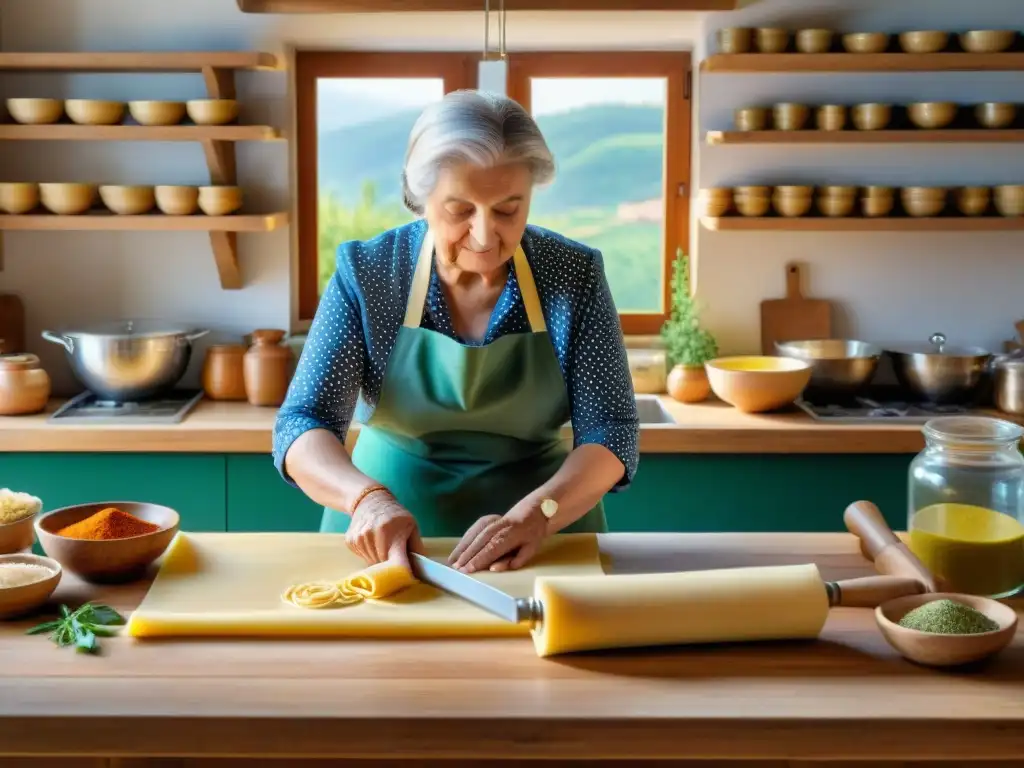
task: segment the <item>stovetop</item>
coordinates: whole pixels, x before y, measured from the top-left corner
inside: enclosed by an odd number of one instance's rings
[[[967,414],[974,410],[971,406],[962,404],[937,404],[920,401],[909,400],[899,392],[888,389],[867,390],[863,395],[847,397],[816,395],[808,392],[796,402],[798,406],[816,420],[834,423],[894,422],[901,423],[924,423],[937,416]]]
[[[102,400],[91,392],[86,391],[76,396],[63,405],[50,416],[48,421],[61,423],[118,424],[179,424],[203,397],[202,390],[183,389],[172,391],[161,397],[135,402],[117,402]]]

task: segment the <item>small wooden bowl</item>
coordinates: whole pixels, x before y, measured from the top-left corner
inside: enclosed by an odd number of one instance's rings
[[[943,211],[946,205],[948,192],[946,188],[908,187],[900,189],[902,206],[911,217],[927,217],[936,216]]]
[[[974,30],[959,34],[959,41],[963,51],[981,53],[986,52],[1000,52],[1005,51],[1012,47],[1016,41],[1017,32],[1013,30]]]
[[[40,501],[35,512],[23,518],[7,524],[0,524],[0,554],[20,553],[31,548],[35,541],[34,522],[42,508]]]
[[[978,123],[984,127],[994,129],[1001,129],[1012,125],[1016,117],[1016,105],[1011,103],[986,102],[978,104],[974,107],[974,114]]]
[[[198,203],[199,207],[205,214],[213,216],[220,216],[232,214],[241,208],[243,201],[242,191],[240,187],[234,186],[199,186]]]
[[[885,217],[891,213],[895,204],[895,199],[894,195],[887,196],[864,196],[860,199],[861,211],[862,215],[869,218]]]
[[[923,31],[911,31],[900,33],[898,37],[902,50],[909,53],[932,53],[941,51],[946,48],[950,36],[948,32],[939,30],[927,30]]]
[[[736,129],[740,131],[757,131],[766,130],[768,123],[769,110],[764,107],[745,107],[734,110],[734,124]]]
[[[167,101],[142,100],[128,102],[128,109],[133,119],[141,125],[152,126],[163,126],[179,124],[184,118],[186,113],[185,102]]]
[[[88,581],[99,583],[125,582],[140,577],[153,562],[165,551],[179,529],[180,519],[176,511],[167,507],[145,502],[113,502],[91,503],[59,508],[36,518],[35,531],[44,552],[62,564],[65,569]],[[84,540],[67,538],[56,534],[58,530],[78,522],[108,507],[114,507],[142,519],[160,526],[158,531],[128,538],[109,540]]]
[[[0,209],[5,213],[16,215],[28,213],[38,207],[40,199],[39,185],[35,183],[19,182],[0,183]]]
[[[951,124],[956,117],[958,110],[958,105],[951,102],[923,102],[910,104],[907,110],[909,118],[913,124],[920,128],[927,129],[941,129]]]
[[[126,104],[122,102],[103,100],[67,99],[64,104],[67,115],[74,123],[82,125],[112,125],[120,123],[123,118]]]
[[[120,215],[138,215],[143,214],[151,210],[155,204],[154,188],[150,186],[138,185],[131,186],[125,185],[104,185],[99,187],[99,195],[104,205],[114,213]]]
[[[1024,185],[1002,185],[994,188],[994,200],[997,211],[1004,217],[1019,217],[1024,216]]]
[[[20,586],[0,589],[0,619],[8,619],[26,615],[43,606],[49,599],[60,582],[63,572],[60,563],[53,559],[28,553],[0,555],[0,563],[19,564],[42,566],[51,570],[53,574],[37,582]]]
[[[189,117],[198,125],[223,125],[233,122],[239,115],[239,105],[236,100],[224,99],[202,99],[186,101],[186,110]]]
[[[766,192],[762,193],[760,192],[746,193],[739,191],[743,188],[737,188],[734,192],[734,204],[738,212],[742,215],[748,217],[757,217],[764,216],[770,208],[772,199],[770,194]]]
[[[782,28],[757,28],[755,31],[755,43],[758,52],[767,53],[781,53],[786,51],[789,43],[790,34],[789,30]]]
[[[884,603],[875,609],[876,622],[883,636],[901,655],[919,664],[936,667],[958,666],[982,660],[1001,651],[1012,641],[1018,622],[1016,613],[1013,609],[994,600],[984,597],[946,593],[928,593],[897,598]],[[947,635],[924,632],[899,626],[898,622],[910,611],[922,605],[940,599],[950,599],[980,611],[999,625],[999,629],[989,632],[971,635]]]
[[[847,108],[843,105],[820,105],[816,111],[816,125],[819,130],[830,131],[838,131],[843,129],[846,125],[847,113]]]
[[[736,27],[737,28],[724,28],[717,30],[718,48],[720,53],[746,53],[752,51],[754,35],[753,29]]]
[[[198,209],[199,188],[195,186],[169,185],[157,185],[154,190],[156,204],[162,213],[169,215],[193,215]]]
[[[890,104],[868,103],[854,106],[851,114],[853,123],[858,130],[879,130],[885,128],[891,120],[892,108]]]
[[[831,48],[834,35],[833,30],[827,29],[802,29],[797,32],[796,37],[796,46],[798,51],[804,53],[827,53]]]
[[[800,193],[790,193],[786,190],[801,189],[798,187],[776,187],[772,197],[772,206],[779,214],[785,217],[799,217],[804,215],[811,209],[813,198],[810,190],[806,194]]]
[[[984,214],[988,209],[991,199],[991,189],[987,187],[963,187],[954,190],[954,197],[957,208],[961,213],[967,216],[978,216]]]
[[[95,184],[81,183],[43,183],[39,185],[41,204],[51,212],[60,215],[76,215],[85,213],[94,205],[97,194],[97,188]]]
[[[733,205],[733,192],[731,188],[709,188],[707,189],[702,189],[700,196],[703,202],[703,215],[715,217],[722,216],[729,212]]]
[[[803,104],[787,103],[774,104],[772,109],[773,127],[777,130],[791,131],[800,130],[806,125],[810,115],[809,107]]]
[[[880,53],[886,51],[890,42],[890,34],[878,32],[863,32],[861,33],[850,33],[842,36],[842,43],[845,50],[852,53]]]
[[[58,99],[40,98],[7,98],[6,103],[7,111],[16,123],[23,124],[32,124],[32,125],[57,123],[64,114],[64,102]]]

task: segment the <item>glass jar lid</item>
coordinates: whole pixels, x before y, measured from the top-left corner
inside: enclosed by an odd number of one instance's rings
[[[1006,444],[1016,444],[1024,435],[1024,428],[1017,424],[1006,420],[988,417],[972,416],[945,416],[926,421],[923,431],[926,438],[942,444],[970,449],[976,449]]]

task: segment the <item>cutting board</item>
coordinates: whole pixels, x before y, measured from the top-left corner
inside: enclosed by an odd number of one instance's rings
[[[25,344],[25,321],[24,308],[20,297],[14,294],[0,294],[0,354],[26,351]]]
[[[776,355],[775,342],[799,340],[812,340],[830,338],[832,334],[831,302],[825,300],[804,298],[802,291],[802,268],[794,263],[786,264],[786,298],[761,301],[761,350],[763,355]]]
[[[388,599],[326,609],[303,609],[284,602],[280,595],[294,583],[341,579],[366,565],[346,547],[343,534],[307,533],[179,533],[169,548],[149,592],[129,619],[128,634],[135,637],[184,636],[321,636],[354,637],[529,636],[529,627],[508,623],[479,608],[425,584],[417,584]],[[517,597],[532,596],[534,579],[541,575],[598,575],[602,573],[596,534],[565,534],[549,538],[530,567],[514,572],[473,574],[478,579]],[[425,539],[427,554],[443,562],[458,539]]]

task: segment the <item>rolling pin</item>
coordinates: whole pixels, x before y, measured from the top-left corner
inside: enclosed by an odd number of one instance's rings
[[[861,551],[867,559],[873,562],[877,571],[881,574],[890,576],[915,579],[921,582],[926,592],[945,591],[943,586],[929,570],[892,531],[876,505],[868,501],[861,500],[851,504],[846,508],[843,519],[848,531],[859,538]]]

